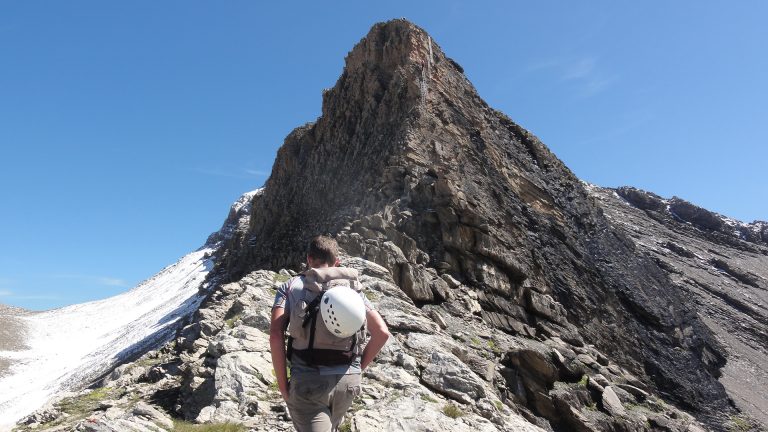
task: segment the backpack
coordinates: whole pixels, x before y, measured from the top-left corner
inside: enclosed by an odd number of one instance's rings
[[[350,337],[339,337],[327,328],[320,315],[320,302],[325,291],[337,286],[347,286],[359,295],[363,296],[356,269],[336,267],[311,269],[299,276],[303,281],[303,289],[293,289],[295,279],[289,282],[288,296],[290,314],[288,328],[289,335],[288,339],[287,356],[289,360],[295,355],[309,365],[330,366],[351,364],[357,356],[361,355],[366,339],[366,323],[364,322],[360,329]]]

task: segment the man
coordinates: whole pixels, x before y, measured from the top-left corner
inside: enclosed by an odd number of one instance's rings
[[[361,292],[365,308],[365,317],[370,339],[363,349],[355,343],[360,339],[352,338],[351,348],[340,351],[329,349],[313,349],[314,339],[322,340],[316,346],[326,347],[333,346],[322,342],[323,335],[315,337],[324,327],[315,329],[315,321],[308,325],[307,311],[313,306],[312,300],[316,298],[318,303],[321,295],[310,291],[316,279],[326,282],[339,278],[346,278],[356,281],[356,270],[338,268],[338,246],[335,240],[324,236],[319,236],[312,239],[308,247],[307,258],[308,271],[288,281],[279,288],[273,305],[270,330],[270,343],[272,359],[278,386],[283,398],[287,403],[294,425],[298,432],[327,432],[336,431],[344,415],[353,402],[354,397],[360,393],[361,373],[373,360],[391,335],[385,323]],[[286,359],[285,333],[289,326],[291,335],[288,339],[290,358]],[[288,383],[285,360],[291,361],[291,379]],[[315,312],[318,319],[321,313]]]

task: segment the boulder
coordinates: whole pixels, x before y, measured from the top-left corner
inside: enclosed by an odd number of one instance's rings
[[[553,354],[544,350],[551,350],[545,346],[540,349],[529,348],[521,348],[510,351],[507,355],[507,361],[523,372],[542,382],[545,386],[549,386],[555,382],[559,376],[558,370],[553,361]]]
[[[533,313],[554,322],[561,324],[567,324],[567,314],[564,307],[549,295],[545,294],[540,294],[534,291],[528,291],[527,299],[528,305],[528,310]]]
[[[466,368],[466,367],[459,359],[452,355],[445,353],[435,352],[431,355],[429,363],[425,367],[422,373],[422,380],[424,384],[432,389],[453,399],[465,403],[470,403],[486,395],[486,390],[480,378]]]
[[[171,418],[167,415],[156,408],[144,402],[138,402],[132,411],[135,416],[143,417],[152,422],[160,426],[169,429],[174,429],[174,424]]]
[[[616,394],[611,386],[607,386],[604,390],[602,396],[602,405],[606,412],[610,414],[615,417],[623,417],[627,415],[627,413],[624,407]]]

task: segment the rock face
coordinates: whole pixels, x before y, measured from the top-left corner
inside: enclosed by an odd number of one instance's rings
[[[559,336],[571,341],[586,341],[613,355],[615,360],[672,397],[676,403],[703,413],[728,411],[727,397],[716,377],[724,363],[720,346],[658,264],[636,250],[632,241],[611,226],[578,179],[533,135],[484,103],[459,68],[424,31],[402,19],[376,25],[347,56],[344,72],[334,87],[323,94],[323,114],[317,121],[292,131],[280,150],[263,195],[253,201],[254,214],[246,234],[232,243],[226,258],[218,264],[235,278],[257,268],[292,267],[302,262],[303,245],[313,234],[327,232],[335,235],[349,254],[363,256],[389,269],[395,282],[418,305],[440,305],[450,299],[452,290],[441,276],[447,274],[477,295],[481,318],[508,333]]]
[[[365,370],[362,392],[344,422],[345,430],[572,431],[697,431],[760,426],[734,409],[720,380],[728,346],[711,323],[696,314],[700,310],[663,262],[648,254],[625,227],[619,226],[594,189],[581,183],[538,139],[481,100],[456,63],[421,29],[401,19],[375,25],[347,57],[345,69],[335,86],[323,94],[323,114],[316,122],[296,129],[285,139],[264,190],[249,201],[250,222],[233,224],[225,237],[210,240],[221,244],[210,280],[213,288],[192,318],[179,330],[174,341],[105,377],[91,390],[65,398],[25,420],[24,430],[169,430],[166,416],[204,423],[236,422],[254,431],[290,430],[289,416],[273,381],[268,342],[269,316],[275,289],[299,269],[307,239],[321,232],[335,236],[344,250],[342,265],[358,269],[363,289],[394,334],[374,364]],[[725,255],[708,261],[721,273],[762,286],[762,274]],[[677,205],[677,218],[720,232],[725,228],[700,210]],[[667,208],[660,198],[632,191],[643,211],[658,212]],[[677,255],[696,255],[685,243],[676,244]],[[758,326],[750,341],[760,343]]]
[[[591,186],[590,193],[596,198],[615,227],[623,232],[636,246],[639,251],[654,260],[669,275],[675,290],[685,293],[689,303],[712,331],[724,349],[718,356],[727,355],[728,361],[723,369],[720,380],[737,407],[763,423],[768,424],[768,325],[768,238],[764,237],[766,222],[741,223],[695,206],[678,198],[664,199],[651,193],[632,188],[623,187],[616,190]]]

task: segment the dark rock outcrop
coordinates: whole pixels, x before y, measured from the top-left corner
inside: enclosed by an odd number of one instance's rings
[[[703,356],[724,357],[729,358],[719,378],[738,408],[764,424],[768,424],[768,368],[768,292],[768,243],[758,235],[768,224],[764,222],[742,223],[684,202],[678,198],[667,200],[645,191],[624,187],[615,190],[590,186],[590,190],[614,225],[618,229],[635,244],[639,252],[654,260],[669,275],[675,290],[685,293],[689,305],[694,308],[720,343],[721,351],[716,353],[702,352]],[[644,203],[650,198],[660,204],[650,207]]]

